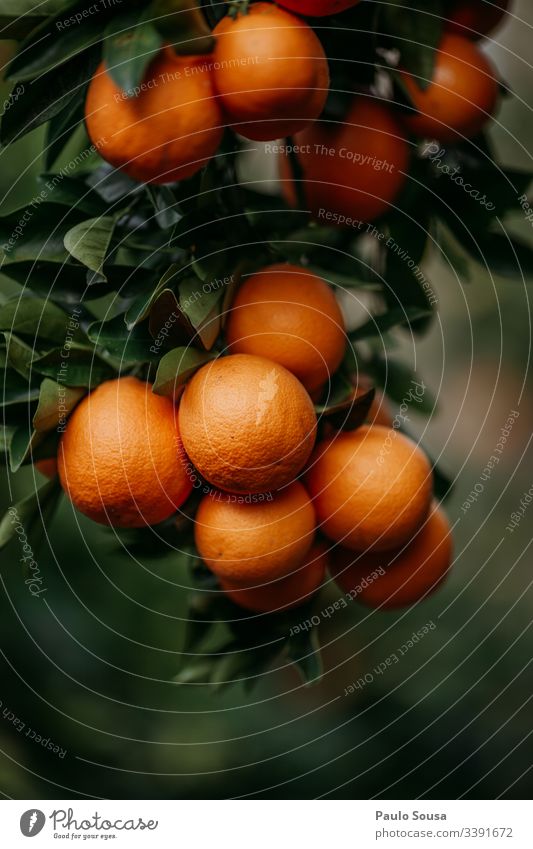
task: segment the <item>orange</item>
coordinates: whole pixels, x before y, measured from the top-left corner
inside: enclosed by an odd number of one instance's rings
[[[61,484],[78,510],[97,522],[120,527],[137,527],[159,523],[175,512],[191,493],[192,485],[186,473],[177,420],[177,410],[170,399],[152,394],[150,385],[131,376],[103,383],[80,402],[68,420],[59,446],[58,467]]]
[[[406,546],[398,551],[383,553],[368,553],[354,558],[354,552],[341,548],[331,557],[334,561],[333,573],[336,581],[345,592],[356,593],[358,600],[371,607],[392,608],[413,604],[428,596],[443,582],[451,566],[452,556],[452,537],[446,515],[434,504],[425,523]]]
[[[182,396],[179,413],[180,430],[186,452],[202,476],[217,488],[240,493],[255,493],[278,489],[289,483],[300,473],[312,450],[316,434],[316,417],[311,399],[299,381],[283,367],[264,358],[245,354],[238,354],[219,358],[202,367],[188,383]]]
[[[220,492],[215,492],[204,497],[196,514],[195,529],[195,540],[199,553],[209,568],[222,579],[232,582],[245,582],[255,584],[276,579],[287,575],[294,569],[301,565],[312,545],[315,529],[315,514],[307,492],[298,481],[274,495],[239,496]]]
[[[223,580],[219,583],[226,594],[236,604],[248,610],[258,613],[271,613],[289,609],[307,603],[323,582],[328,563],[327,547],[322,543],[315,543],[303,563],[287,576],[262,585],[249,585]]]
[[[414,442],[397,431],[374,425],[366,425],[354,431],[341,432],[319,444],[314,453],[306,479],[321,528],[328,537],[355,551],[386,551],[403,545],[421,526],[429,509],[432,487],[432,474],[429,462]]]
[[[417,136],[434,138],[443,142],[451,142],[475,136],[492,116],[497,103],[499,86],[494,66],[472,41],[454,34],[444,34],[438,50],[432,79],[426,90],[421,90],[412,75],[402,71],[402,76],[413,105],[418,109],[419,114],[408,115],[405,119],[406,126]]]
[[[299,266],[287,264],[276,264],[265,268],[250,276],[240,288],[233,303],[226,328],[227,342],[232,353],[247,353],[267,357],[282,365],[294,374],[311,393],[331,377],[341,363],[345,348],[345,330],[342,315],[332,290],[321,278]]]
[[[335,15],[349,8],[358,4],[360,0],[275,0],[279,5],[299,15],[314,17],[318,17]]]
[[[41,474],[50,479],[52,479],[56,477],[58,473],[58,469],[57,458],[53,457],[55,458],[51,458],[40,460],[35,462],[35,466]]]
[[[103,158],[114,166],[121,169],[136,181],[151,183],[166,183],[184,179],[196,173],[216,151],[222,138],[222,120],[219,106],[214,98],[209,61],[206,57],[178,57],[168,47],[158,55],[150,65],[137,95],[129,97],[115,84],[102,62],[90,83],[85,106],[85,119],[89,136]]]
[[[446,26],[450,31],[471,39],[477,39],[492,32],[505,16],[509,5],[509,0],[459,0],[445,16]]]
[[[302,171],[304,198],[316,218],[324,224],[344,225],[356,229],[361,229],[361,222],[372,220],[384,213],[395,200],[405,181],[409,162],[409,149],[403,130],[393,111],[386,104],[367,96],[356,96],[343,122],[320,122],[294,136],[294,151]],[[280,172],[283,192],[288,202],[293,206],[297,205],[297,195],[288,158],[284,152],[280,159]]]
[[[275,139],[292,134],[317,118],[323,109],[329,89],[329,73],[327,60],[320,42],[314,32],[305,22],[272,4],[260,2],[249,6],[247,14],[239,14],[234,18],[227,16],[215,26],[216,44],[213,56],[213,81],[229,124],[246,138],[257,140]]]

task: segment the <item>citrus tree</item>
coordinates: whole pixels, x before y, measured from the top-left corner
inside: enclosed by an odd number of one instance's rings
[[[13,542],[17,515],[35,549],[63,491],[85,515],[110,525],[132,557],[174,552],[177,579],[191,585],[188,633],[176,681],[251,682],[280,655],[295,663],[307,682],[321,675],[317,630],[321,602],[317,593],[328,567],[341,587],[340,605],[360,600],[375,607],[414,603],[440,584],[450,566],[451,547],[446,519],[430,502],[444,499],[451,485],[445,475],[409,438],[402,411],[407,405],[429,415],[435,407],[429,387],[395,351],[397,334],[419,338],[431,327],[439,301],[421,266],[429,252],[464,278],[469,260],[511,279],[533,270],[533,252],[505,226],[510,212],[528,213],[526,191],[532,175],[503,167],[494,157],[489,128],[507,88],[479,43],[505,15],[507,4],[470,0],[279,0],[279,4],[182,0],[75,0],[0,0],[2,36],[18,42],[5,73],[13,88],[4,105],[0,136],[5,149],[40,127],[39,174],[31,201],[15,211],[6,196],[0,220],[3,276],[11,285],[1,304],[3,449],[11,474],[32,463],[51,479],[8,512],[0,528],[0,545]],[[371,309],[365,320],[345,323],[332,293],[355,292]],[[359,487],[370,445],[382,469],[371,487]],[[332,483],[348,464],[353,473],[338,490]],[[383,497],[388,505],[386,526],[375,519]],[[273,474],[256,474],[258,451]],[[125,431],[136,451],[122,452]],[[398,487],[392,495],[390,477],[398,471]],[[286,554],[276,560],[272,539]],[[255,407],[258,386],[264,416]],[[312,466],[302,480],[315,442]]]

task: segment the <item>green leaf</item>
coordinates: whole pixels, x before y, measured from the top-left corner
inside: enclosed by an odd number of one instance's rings
[[[511,168],[503,168],[486,149],[485,138],[477,138],[462,146],[445,149],[435,142],[426,146],[424,153],[431,166],[436,183],[437,205],[434,212],[445,217],[449,212],[448,207],[455,211],[460,210],[462,220],[475,231],[482,231],[497,217],[501,218],[510,211],[522,212],[520,200],[527,192],[533,178],[532,173]]]
[[[425,383],[414,371],[411,367],[402,362],[395,359],[378,356],[368,365],[368,369],[383,388],[387,396],[399,404],[408,404],[410,411],[426,414],[434,413],[437,405],[435,400]]]
[[[409,320],[410,330],[417,334],[426,330],[433,317],[432,307],[437,301],[435,291],[419,265],[414,262],[406,252],[388,248],[386,256],[385,281],[384,297],[389,310],[399,310],[412,311],[413,315]],[[417,309],[420,313],[419,317],[414,316]]]
[[[41,383],[38,406],[33,418],[33,426],[36,432],[45,432],[56,428],[65,421],[79,401],[86,394],[84,388],[78,388],[62,385],[46,377]]]
[[[490,233],[477,240],[477,248],[472,245],[471,253],[481,265],[487,265],[490,271],[499,275],[522,283],[522,276],[530,280],[533,276],[533,250],[531,246],[522,241],[507,234]]]
[[[79,305],[81,301],[89,301],[117,291],[120,301],[129,301],[151,286],[151,274],[142,268],[135,268],[115,265],[106,267],[107,281],[102,283],[87,283],[87,270],[84,266],[65,263],[61,264],[50,262],[30,262],[13,263],[2,268],[3,274],[25,287],[30,285],[33,292],[45,298],[60,301],[64,304]]]
[[[18,53],[8,67],[6,77],[10,80],[25,82],[54,69],[76,56],[85,49],[98,43],[102,40],[102,23],[98,14],[84,18],[83,22],[65,27],[63,18],[54,18],[44,23],[31,33],[30,37],[21,44]]]
[[[195,654],[201,646],[210,633],[212,628],[211,603],[210,593],[206,592],[197,592],[192,595],[189,600],[186,628],[183,649],[183,654]]]
[[[161,48],[162,42],[162,37],[151,23],[146,19],[151,16],[149,10],[140,12],[136,10],[131,10],[124,14],[115,16],[106,29],[103,55],[105,63],[110,75],[118,87],[129,97],[134,96],[144,77],[148,65]]]
[[[31,422],[27,421],[18,427],[12,437],[9,447],[9,456],[11,472],[15,473],[20,468],[22,464],[30,459],[33,450],[39,443],[42,438],[42,434],[37,433],[33,428]]]
[[[149,324],[150,333],[154,340],[156,347],[170,348],[189,343],[195,338],[196,332],[187,318],[183,314],[173,291],[166,289],[160,293],[150,309]]]
[[[125,319],[126,326],[130,330],[137,324],[147,318],[154,303],[162,291],[168,288],[169,284],[176,281],[181,269],[175,264],[167,269],[153,290],[146,292],[141,292],[126,312]]]
[[[213,670],[213,660],[210,656],[201,655],[193,661],[186,664],[178,674],[173,677],[172,682],[180,685],[193,684],[208,684]]]
[[[40,174],[38,179],[46,192],[48,202],[68,207],[74,207],[81,213],[100,215],[105,211],[106,206],[102,200],[94,191],[89,188],[83,180],[60,173],[48,173]]]
[[[494,274],[521,282],[523,277],[529,279],[533,277],[533,249],[529,245],[508,233],[498,233],[490,232],[474,233],[466,229],[462,221],[450,215],[445,221],[457,240],[477,263]]]
[[[12,369],[7,370],[2,368],[0,371],[0,405],[5,406],[22,402],[29,402],[35,400],[39,397],[39,392],[38,387],[30,386],[27,379],[23,377]]]
[[[35,356],[35,350],[13,334],[8,332],[3,332],[6,345],[6,364],[13,369],[27,381],[30,376],[31,369],[30,366],[32,361]]]
[[[51,16],[57,13],[71,5],[63,0],[1,0],[0,5],[0,14],[9,17],[24,17],[28,15],[43,17]]]
[[[0,306],[0,330],[25,336],[33,340],[42,339],[63,345],[74,343],[86,343],[86,339],[80,327],[76,316],[67,314],[52,302],[39,297],[24,294],[10,299]]]
[[[104,163],[91,174],[87,177],[87,184],[91,186],[98,195],[108,204],[113,204],[119,200],[124,199],[136,194],[140,194],[143,190],[143,186],[130,178],[127,174],[119,169],[115,169],[107,163]]]
[[[227,647],[227,653],[218,657],[211,675],[211,682],[217,690],[239,683],[249,690],[259,682],[259,678],[270,665],[272,661],[280,652],[280,647],[278,643],[262,646],[247,646],[237,651],[238,642]]]
[[[34,199],[28,206],[0,218],[0,247],[3,252],[2,272],[6,274],[5,267],[10,263],[31,260],[44,260],[62,263],[70,257],[64,246],[63,239],[65,230],[79,222],[84,216],[74,208],[66,209],[60,205]]]
[[[167,353],[160,361],[153,387],[154,393],[171,397],[177,397],[180,389],[199,368],[211,360],[216,358],[215,354],[200,351],[191,347],[179,347]]]
[[[38,374],[57,380],[59,375],[64,386],[94,388],[105,380],[116,377],[116,373],[110,366],[97,356],[88,351],[73,349],[69,351],[69,358],[65,360],[64,353],[59,347],[33,360],[32,367]]]
[[[86,89],[99,61],[99,50],[95,48],[88,51],[82,55],[71,60],[59,68],[50,71],[25,85],[22,93],[3,115],[0,128],[0,141],[5,145],[13,143],[62,112],[73,100],[82,101]]]
[[[61,112],[51,118],[47,125],[46,136],[44,147],[44,160],[46,169],[51,168],[66,145],[69,139],[79,126],[83,125],[84,117],[84,101],[81,99],[74,98],[67,103]]]
[[[172,227],[181,220],[182,216],[177,207],[177,201],[171,188],[168,186],[147,185],[146,190],[155,211],[155,219],[159,227],[164,230]]]
[[[317,632],[315,628],[312,631],[291,635],[288,641],[287,648],[287,655],[299,672],[305,685],[310,685],[316,683],[320,680],[323,671]]]
[[[411,73],[416,84],[422,89],[427,88],[433,77],[436,49],[440,42],[443,29],[443,0],[409,0],[407,7],[404,0],[390,0],[379,5],[380,23],[382,30],[390,36],[395,47],[400,50],[400,65]]]
[[[86,344],[86,337],[80,327],[77,315],[73,313],[69,315],[52,302],[47,300],[24,293],[20,296],[11,298],[0,306],[0,328],[6,330],[27,336],[33,340],[38,339],[54,342],[60,342],[67,345],[76,344]]]
[[[64,238],[65,247],[70,254],[91,270],[106,279],[103,270],[104,263],[112,238],[116,223],[116,218],[112,216],[101,216],[80,223],[68,231]]]
[[[201,284],[197,277],[189,276],[179,282],[179,304],[183,313],[189,320],[197,332],[199,338],[206,350],[211,350],[220,332],[221,320],[221,312],[220,307],[224,292],[224,287],[231,282],[231,277],[213,279]]]
[[[408,307],[404,309],[397,308],[371,318],[358,328],[348,334],[351,342],[355,342],[374,337],[380,337],[385,333],[396,327],[408,329],[411,322],[427,317],[432,313],[428,310],[424,310],[417,307]]]
[[[4,548],[11,540],[18,536],[17,532],[21,528],[34,552],[38,549],[42,535],[50,520],[61,494],[61,489],[58,481],[54,480],[46,483],[39,489],[35,491],[21,501],[10,507],[0,523],[0,550]]]
[[[353,430],[359,427],[366,421],[375,396],[375,388],[373,387],[367,390],[354,395],[353,386],[351,386],[349,395],[343,401],[329,401],[327,405],[316,407],[318,414],[337,429],[346,430]]]
[[[192,54],[196,55],[209,53],[213,50],[215,39],[207,22],[203,7],[194,0],[152,0],[149,12],[155,26],[167,42],[171,44],[176,52],[181,55]]]
[[[0,28],[3,39],[20,39],[25,37],[42,23],[43,19],[61,10],[65,5],[64,0],[43,0],[39,2],[35,0],[2,0],[0,7]]]
[[[149,332],[146,322],[135,326],[129,331],[125,323],[123,313],[110,320],[91,324],[88,329],[88,338],[98,346],[123,363],[133,363],[153,361],[158,361],[158,351],[151,350],[154,346],[154,341]]]
[[[464,248],[459,242],[444,222],[437,220],[436,233],[436,241],[442,257],[445,262],[449,267],[461,280],[470,281],[472,276],[471,271],[471,263],[467,253]]]
[[[12,439],[17,429],[17,425],[11,425],[5,424],[0,426],[0,451],[4,453],[8,453]]]

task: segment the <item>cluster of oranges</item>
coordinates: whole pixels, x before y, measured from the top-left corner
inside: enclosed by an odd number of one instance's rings
[[[264,267],[243,281],[227,316],[224,353],[200,367],[174,399],[153,394],[151,385],[131,376],[103,383],[80,402],[69,418],[59,447],[58,467],[61,484],[77,508],[95,521],[125,528],[156,524],[172,517],[200,484],[202,494],[194,518],[195,542],[201,558],[217,577],[223,591],[242,607],[260,613],[302,604],[321,586],[328,566],[342,588],[353,590],[380,565],[379,577],[360,591],[361,601],[383,607],[414,602],[429,593],[444,577],[452,561],[449,529],[444,516],[432,501],[432,469],[417,445],[395,429],[383,401],[370,413],[368,424],[348,432],[329,429],[326,438],[316,438],[321,427],[310,394],[327,396],[330,379],[342,362],[347,344],[343,318],[332,289],[324,280],[299,265],[282,264]]]
[[[116,85],[108,67],[102,63],[91,81],[86,102],[86,126],[102,157],[140,182],[167,183],[192,176],[216,153],[227,125],[249,140],[271,140],[292,136],[298,161],[302,195],[315,217],[323,207],[350,219],[372,220],[386,211],[399,195],[409,167],[409,136],[455,142],[475,136],[495,112],[499,88],[497,72],[475,41],[496,25],[506,11],[507,1],[487,4],[482,0],[451,1],[443,19],[443,35],[437,50],[432,79],[416,78],[400,66],[397,70],[411,104],[408,112],[367,92],[354,95],[343,121],[319,121],[329,90],[328,61],[316,32],[298,15],[327,16],[358,4],[358,0],[280,0],[279,5],[257,1],[223,18],[214,29],[215,47],[209,56],[178,56],[169,45],[150,63],[143,81],[131,97]],[[279,165],[283,192],[288,202],[295,206],[297,195],[291,164],[283,152]],[[350,168],[346,152],[359,164]],[[384,164],[382,171],[376,167],[376,161]]]
[[[82,400],[68,420],[57,459],[61,484],[77,508],[95,521],[121,527],[139,527],[171,520],[200,484],[203,493],[194,517],[196,549],[227,595],[247,610],[264,613],[302,604],[321,586],[328,569],[341,587],[371,606],[384,607],[413,603],[429,594],[446,576],[452,559],[450,527],[433,499],[432,469],[419,447],[395,428],[383,396],[377,395],[366,424],[353,430],[336,430],[318,421],[314,401],[323,400],[345,356],[346,336],[342,314],[329,284],[301,266],[271,265],[247,277],[234,298],[225,325],[225,350],[198,370],[174,398],[155,395],[150,384],[131,376],[104,383]],[[167,183],[192,176],[217,152],[225,126],[251,140],[274,140],[288,135],[299,166],[295,174],[284,144],[279,163],[283,193],[291,205],[302,196],[316,217],[326,207],[333,222],[344,216],[369,221],[384,213],[401,191],[409,166],[409,137],[452,143],[476,136],[495,111],[498,94],[497,72],[475,42],[497,25],[507,10],[507,0],[487,4],[482,0],[448,0],[431,80],[416,79],[400,64],[396,73],[413,108],[408,112],[368,93],[354,94],[343,121],[320,121],[330,86],[328,62],[318,36],[303,18],[337,14],[360,0],[280,0],[237,4],[214,28],[215,48],[210,56],[178,56],[168,45],[154,58],[133,97],[119,88],[104,63],[93,76],[86,102],[86,123],[91,138],[104,158],[140,182]],[[354,381],[354,398],[366,379],[360,374]]]

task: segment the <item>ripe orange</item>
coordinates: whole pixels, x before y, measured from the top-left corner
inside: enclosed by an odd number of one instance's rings
[[[52,479],[56,477],[58,473],[58,469],[57,458],[52,458],[40,460],[35,462],[35,466],[41,474],[50,479]]]
[[[226,328],[227,342],[232,353],[247,353],[266,357],[282,365],[294,374],[311,393],[332,376],[341,363],[345,348],[345,333],[342,315],[332,290],[321,278],[299,266],[287,264],[277,264],[265,268],[249,277],[240,288],[233,303]]]
[[[486,35],[496,28],[496,27],[505,16],[509,5],[509,0],[468,0],[457,0],[450,11],[445,17],[447,30],[474,40]]]
[[[215,26],[216,44],[213,56],[213,81],[229,124],[245,137],[256,140],[269,140],[292,134],[317,118],[324,106],[329,88],[329,72],[326,56],[319,40],[313,31],[305,22],[270,3],[258,2],[251,5],[246,14],[239,14],[234,18],[227,16]]]
[[[114,82],[102,62],[90,83],[85,106],[85,119],[89,136],[103,158],[139,182],[166,183],[184,179],[196,173],[216,151],[222,138],[223,123],[219,106],[213,96],[212,77],[206,57],[179,57],[168,47],[158,55],[150,65],[137,96],[128,98]]]
[[[383,553],[368,553],[355,557],[353,552],[341,548],[331,557],[334,561],[333,574],[340,587],[346,592],[357,593],[358,600],[371,607],[392,608],[412,604],[425,598],[441,584],[450,569],[452,558],[452,539],[449,524],[443,511],[434,505],[425,523],[406,546],[399,551]],[[385,574],[374,574],[384,568]]]
[[[303,563],[287,576],[262,585],[252,584],[248,585],[224,580],[220,582],[222,588],[228,597],[239,606],[257,613],[271,613],[289,609],[303,604],[309,600],[322,584],[328,564],[327,547],[322,543],[315,543]]]
[[[283,367],[264,358],[245,354],[238,354],[219,358],[202,367],[187,384],[180,403],[179,418],[180,430],[186,452],[202,476],[217,488],[240,493],[255,493],[278,489],[293,481],[306,463],[314,444],[316,433],[316,417],[311,399],[299,381]]]
[[[395,430],[373,425],[366,425],[354,431],[342,432],[316,446],[306,478],[321,529],[328,537],[355,551],[386,551],[403,545],[419,528],[427,515],[431,498],[432,474],[429,462],[414,442]]]
[[[220,492],[205,496],[197,511],[195,525],[195,540],[199,553],[209,568],[221,579],[256,584],[277,579],[288,574],[302,563],[312,545],[315,529],[315,514],[307,492],[299,482],[295,482],[285,489],[273,495],[263,496],[238,496]]]
[[[357,96],[353,101],[344,121],[337,123],[319,122],[294,136],[294,150],[303,174],[303,194],[315,217],[326,224],[346,225],[357,229],[362,221],[371,221],[388,210],[405,182],[409,159],[409,149],[403,130],[394,113],[387,105],[369,97]],[[292,206],[297,206],[297,195],[288,158],[284,152],[280,159],[280,172],[284,196]]]
[[[314,17],[318,17],[335,15],[349,8],[358,4],[361,0],[275,0],[279,5],[299,15]]]
[[[131,376],[103,383],[81,401],[69,418],[61,439],[58,456],[58,468],[61,484],[78,510],[97,522],[122,527],[138,527],[163,521],[178,509],[191,492],[192,484],[187,476],[181,455],[183,451],[178,429],[177,411],[170,399],[152,394],[150,385]]]
[[[412,76],[406,72],[401,73],[411,100],[420,113],[405,117],[406,126],[417,136],[435,138],[443,142],[452,142],[464,137],[468,138],[476,135],[492,116],[497,102],[499,86],[494,66],[472,41],[454,34],[444,34],[438,51],[432,80],[426,90],[421,90]]]

